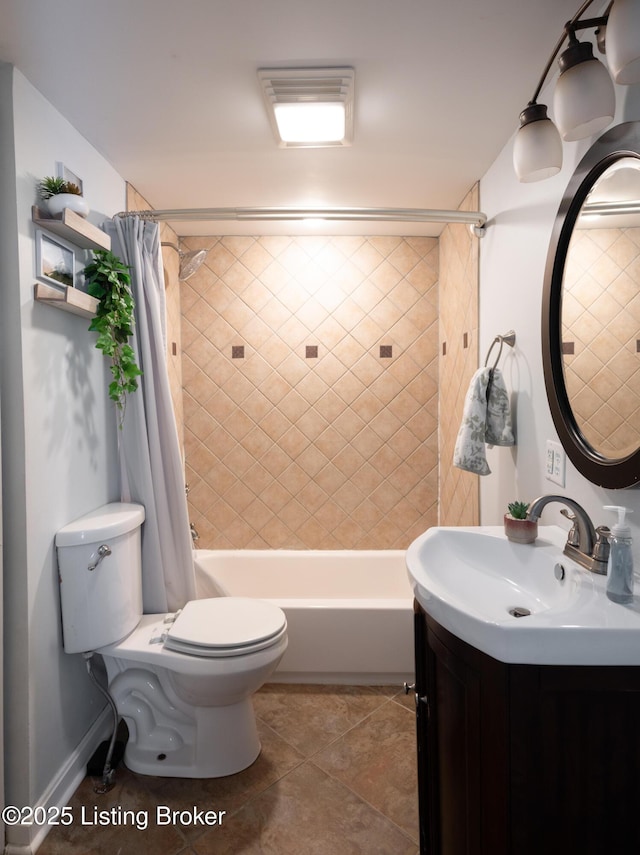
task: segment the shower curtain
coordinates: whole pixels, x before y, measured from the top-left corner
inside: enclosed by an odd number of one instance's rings
[[[145,613],[173,612],[195,597],[195,581],[183,469],[166,364],[165,293],[158,224],[133,217],[116,218],[106,225],[112,240],[112,250],[129,267],[135,307],[135,329],[131,344],[143,374],[138,380],[139,390],[127,396],[124,424],[118,433],[121,479],[121,500],[142,503],[146,513],[142,539],[143,607]]]

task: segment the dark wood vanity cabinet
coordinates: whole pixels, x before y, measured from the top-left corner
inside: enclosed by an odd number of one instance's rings
[[[640,855],[640,667],[604,667],[509,665],[498,661],[463,642],[431,619],[415,602],[416,694],[421,855],[596,855]]]

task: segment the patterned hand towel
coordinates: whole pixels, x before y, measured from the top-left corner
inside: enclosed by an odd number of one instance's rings
[[[479,475],[488,475],[491,471],[486,459],[486,446],[510,446],[515,444],[512,427],[508,395],[500,369],[480,368],[473,376],[465,400],[462,420],[458,435],[454,452],[454,466]]]

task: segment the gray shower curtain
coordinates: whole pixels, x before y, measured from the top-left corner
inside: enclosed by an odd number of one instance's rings
[[[116,218],[106,225],[112,240],[112,249],[130,269],[133,296],[135,303],[135,331],[131,344],[143,374],[137,391],[127,396],[124,423],[119,438],[122,501],[140,502],[146,510],[142,544],[143,583],[143,607],[146,614],[174,611],[196,596],[192,552],[182,461],[170,392],[166,361],[165,294],[158,224],[133,217]]]

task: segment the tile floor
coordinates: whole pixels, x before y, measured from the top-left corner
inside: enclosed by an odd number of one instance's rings
[[[254,697],[263,750],[257,761],[247,770],[227,778],[200,780],[159,778],[137,775],[119,766],[116,787],[106,795],[94,795],[92,779],[84,779],[71,801],[74,823],[55,828],[44,841],[37,855],[226,855],[402,855],[418,855],[417,791],[413,700],[396,687],[361,687],[269,684]],[[220,825],[205,827],[195,824],[157,824],[156,805],[175,811],[212,810],[226,812]],[[111,812],[117,806],[149,818],[146,830],[133,824],[88,825],[97,810]]]

